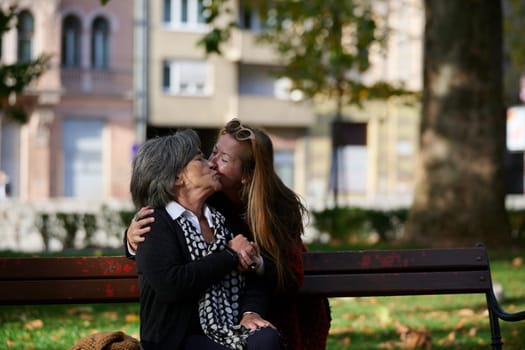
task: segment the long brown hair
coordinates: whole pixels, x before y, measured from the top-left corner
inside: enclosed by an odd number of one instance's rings
[[[296,276],[289,260],[292,251],[298,248],[301,243],[301,236],[304,230],[303,217],[307,212],[300,199],[295,193],[284,184],[275,171],[273,161],[273,145],[268,135],[262,130],[244,125],[234,119],[222,130],[220,134],[230,134],[239,142],[249,145],[248,150],[241,158],[243,175],[250,179],[241,189],[241,199],[246,205],[247,222],[258,245],[274,260],[277,272],[277,289],[284,290],[286,285],[296,284]]]

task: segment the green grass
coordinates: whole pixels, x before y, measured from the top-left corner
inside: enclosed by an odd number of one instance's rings
[[[402,349],[403,344],[396,330],[396,326],[402,325],[418,331],[426,330],[430,336],[433,350],[444,349],[490,349],[490,328],[483,295],[443,295],[441,296],[418,296],[351,298],[330,299],[333,319],[327,349],[333,350],[350,349]],[[0,306],[0,349],[39,349],[44,350],[67,349],[75,344],[78,340],[95,332],[120,330],[138,339],[139,334],[138,303],[120,304],[25,306]],[[505,310],[511,312],[525,310],[525,265],[512,263],[513,258],[519,257],[524,258],[523,254],[508,256],[498,253],[491,263],[493,280],[502,284],[506,298],[502,305]],[[505,350],[518,350],[525,349],[525,321],[511,323],[500,320]]]
[[[138,303],[120,304],[68,305],[5,306],[0,307],[0,349],[13,349],[26,350],[35,349],[48,350],[67,349],[71,347],[80,339],[96,332],[120,330],[134,337],[139,338]]]
[[[422,296],[377,297],[361,298],[342,298],[330,300],[333,318],[327,349],[401,349],[403,344],[396,330],[396,325],[402,325],[418,331],[427,331],[431,339],[432,349],[490,349],[490,325],[483,295],[445,295],[435,296]],[[493,279],[503,285],[506,301],[502,303],[502,307],[509,312],[525,310],[525,266],[512,266],[511,258],[495,261],[491,263]],[[505,350],[518,350],[525,349],[525,321],[512,323],[500,321]]]

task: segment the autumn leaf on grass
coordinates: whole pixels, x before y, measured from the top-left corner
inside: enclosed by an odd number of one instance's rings
[[[476,337],[478,329],[478,328],[473,327],[469,329],[468,334],[471,337]]]
[[[344,314],[340,317],[344,320],[350,320],[355,317],[353,314],[349,313],[346,313]]]
[[[392,321],[389,308],[383,307],[381,307],[377,309],[376,314],[377,319],[378,317],[379,322],[382,327],[389,325]]]
[[[130,313],[125,315],[125,322],[128,323],[134,323],[139,322],[139,315],[135,313]]]
[[[396,322],[396,331],[400,336],[401,342],[400,347],[406,349],[425,349],[429,350],[432,348],[432,344],[430,334],[428,330],[424,329],[419,330],[413,329],[407,326],[400,323],[401,322]]]
[[[464,309],[459,309],[457,312],[459,316],[468,317],[473,316],[475,314],[474,310],[467,308],[462,308]]]
[[[95,318],[93,314],[87,313],[82,313],[78,315],[79,319],[85,321],[91,321]]]
[[[42,320],[38,319],[27,322],[27,323],[24,324],[24,329],[31,330],[36,329],[43,328],[44,324]]]
[[[118,313],[114,311],[105,311],[107,312],[103,312],[102,315],[105,319],[108,319],[114,321],[118,320]]]
[[[352,331],[352,327],[346,326],[333,326],[335,327],[330,327],[329,332],[330,335],[338,335],[342,334],[349,333]]]
[[[90,306],[78,306],[74,307],[71,307],[66,309],[66,313],[69,315],[77,315],[88,314],[93,313],[93,308]]]
[[[348,348],[346,347],[350,346],[351,342],[351,338],[347,336],[343,338],[342,343],[345,348]]]

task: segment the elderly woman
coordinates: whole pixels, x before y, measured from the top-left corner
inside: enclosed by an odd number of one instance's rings
[[[201,154],[199,137],[193,130],[182,130],[173,135],[149,140],[140,148],[134,161],[130,188],[134,205],[138,208],[148,206],[155,208],[148,238],[136,251],[136,257],[140,289],[141,342],[144,349],[280,349],[280,338],[273,326],[259,315],[265,315],[267,300],[266,290],[255,272],[242,273],[251,262],[246,257],[258,254],[257,246],[241,235],[234,236],[226,226],[224,217],[213,208],[205,204],[206,199],[221,188],[216,171],[211,169],[210,164]]]
[[[266,317],[277,328],[287,350],[325,350],[331,318],[328,301],[326,297],[300,295],[296,293],[303,281],[303,270],[301,254],[306,248],[300,239],[304,229],[302,219],[305,209],[297,195],[283,184],[276,173],[273,163],[273,145],[267,133],[260,129],[243,124],[237,119],[231,119],[220,132],[212,153],[210,159],[222,185],[221,191],[210,197],[208,203],[222,212],[228,221],[233,222],[234,232],[253,233],[264,257],[258,264],[258,271],[262,270],[267,285],[273,287]],[[132,222],[124,239],[127,255],[131,257],[135,248],[149,238],[150,225],[155,219],[149,215],[155,210],[148,207],[142,207]]]

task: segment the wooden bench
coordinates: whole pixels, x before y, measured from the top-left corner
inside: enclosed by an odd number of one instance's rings
[[[493,294],[488,255],[484,246],[470,248],[393,250],[375,250],[332,252],[310,252],[304,254],[305,281],[300,293],[325,295],[329,297],[351,297],[477,293],[485,295],[490,323],[493,349],[502,349],[499,319],[507,321],[525,320],[525,311],[510,314],[502,310]],[[124,257],[56,257],[0,258],[0,305],[27,304],[103,303],[138,301],[139,297],[135,262]]]

